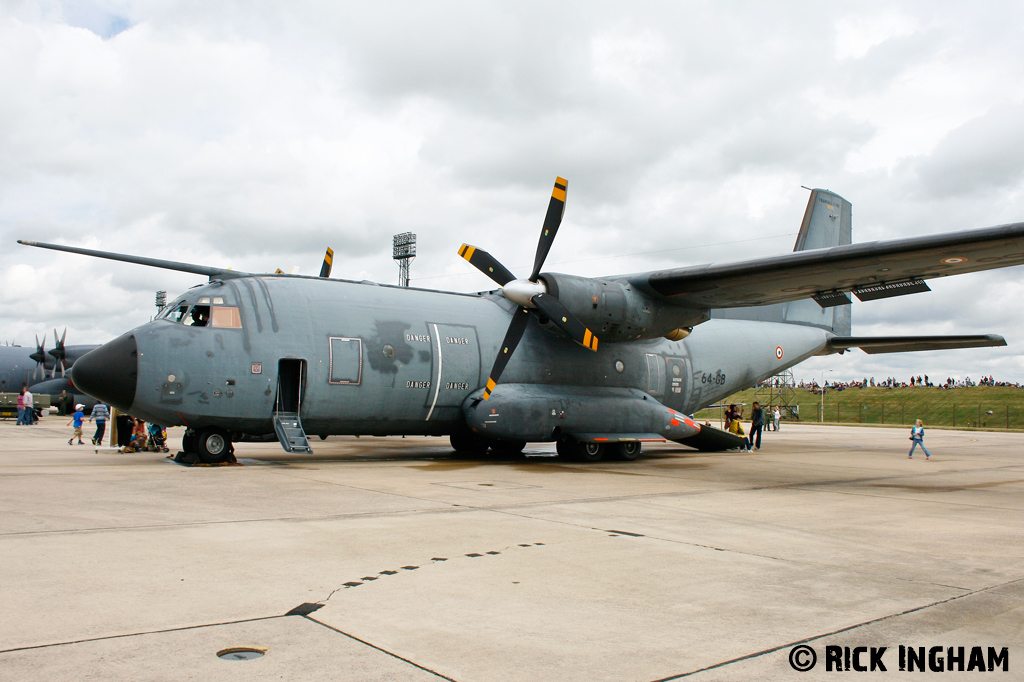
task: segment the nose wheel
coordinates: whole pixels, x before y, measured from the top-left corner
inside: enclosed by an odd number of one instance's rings
[[[190,463],[197,461],[208,464],[215,464],[235,461],[233,444],[229,433],[224,429],[217,427],[206,427],[199,430],[188,429],[182,438],[182,448],[184,452],[183,461]]]

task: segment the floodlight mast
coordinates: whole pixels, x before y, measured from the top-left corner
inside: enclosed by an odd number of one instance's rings
[[[399,285],[403,287],[409,287],[409,274],[411,261],[416,257],[416,234],[411,232],[407,232],[394,235],[393,240],[393,259],[398,262],[400,271],[399,278]]]

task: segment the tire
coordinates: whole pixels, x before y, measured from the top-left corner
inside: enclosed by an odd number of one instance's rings
[[[642,444],[638,441],[625,441],[617,443],[614,449],[616,458],[623,461],[633,461],[637,459],[642,449]]]
[[[233,448],[229,434],[224,430],[217,427],[208,427],[200,431],[196,443],[196,451],[200,459],[205,463],[219,463],[228,461],[232,458]]]
[[[183,451],[187,453],[192,452],[196,452],[196,431],[189,429],[182,435],[182,442],[181,446]]]
[[[464,455],[481,455],[485,454],[488,446],[484,439],[471,433],[464,431],[460,431],[450,435],[450,442],[453,449],[457,453]]]
[[[602,443],[592,442],[582,442],[577,445],[577,455],[578,461],[590,463],[598,462],[602,460],[606,450],[606,445]]]
[[[516,457],[521,455],[526,445],[526,441],[494,441],[490,446],[493,453],[498,456],[509,457]]]

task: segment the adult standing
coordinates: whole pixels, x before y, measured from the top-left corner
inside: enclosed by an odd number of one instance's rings
[[[109,417],[109,411],[107,406],[98,400],[91,412],[89,420],[91,422],[95,420],[97,428],[91,443],[95,445],[102,445],[104,434],[105,434],[106,422]]]
[[[32,425],[36,422],[34,408],[34,396],[26,386],[24,390],[23,401],[25,412],[25,418],[24,423],[27,425]]]
[[[913,452],[919,444],[926,454],[926,460],[930,460],[930,453],[924,445],[923,442],[924,434],[923,421],[917,418],[915,426],[912,429],[910,439],[913,443],[907,458],[913,458]]]
[[[774,430],[779,432],[780,428],[780,424],[781,414],[780,409],[777,404],[774,408],[773,414]]]
[[[25,422],[25,418],[24,397],[27,387],[23,385],[18,395],[17,400],[18,416],[16,425],[23,425]]]
[[[751,421],[751,429],[748,438],[748,449],[760,449],[762,431],[764,424],[764,414],[759,402],[754,401],[752,410]]]

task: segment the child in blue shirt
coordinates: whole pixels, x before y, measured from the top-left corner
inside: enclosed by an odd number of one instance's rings
[[[82,430],[84,415],[84,404],[78,404],[72,418],[67,425],[71,427],[72,423],[74,427],[74,433],[73,437],[67,443],[70,445],[76,436],[78,439],[78,444],[85,444],[82,440]]]

